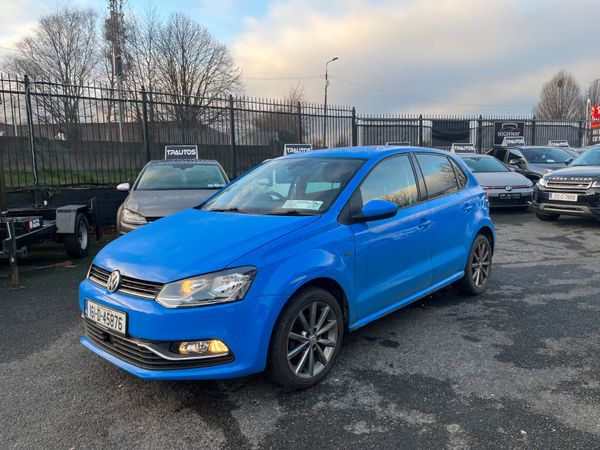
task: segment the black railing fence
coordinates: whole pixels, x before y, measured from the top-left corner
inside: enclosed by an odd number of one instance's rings
[[[206,98],[145,91],[120,91],[100,84],[72,85],[16,78],[0,74],[0,171],[3,188],[26,189],[36,187],[55,188],[69,186],[105,186],[133,179],[148,160],[163,158],[165,144],[196,144],[201,158],[218,160],[232,178],[240,174],[266,159],[282,155],[285,143],[309,143],[315,148],[364,145],[383,145],[389,142],[407,142],[413,145],[448,149],[452,142],[473,142],[480,152],[492,148],[496,139],[498,121],[521,124],[527,144],[547,144],[550,139],[566,139],[574,146],[587,145],[590,136],[589,123],[585,121],[558,121],[538,120],[532,117],[435,117],[391,115],[357,115],[355,108],[316,104],[257,99],[246,97]]]

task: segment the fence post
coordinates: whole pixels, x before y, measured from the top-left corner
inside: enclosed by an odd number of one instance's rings
[[[37,161],[35,147],[33,123],[33,118],[31,100],[31,95],[30,91],[31,87],[31,83],[28,75],[24,75],[24,80],[26,112],[26,116],[28,131],[29,144],[32,161],[32,167],[34,183],[35,206],[41,206],[41,201],[39,187],[39,181]]]
[[[143,139],[146,158],[146,162],[149,162],[151,159],[150,145],[149,138],[149,129],[148,131],[149,125],[148,119],[147,98],[147,93],[143,85],[141,90],[142,100],[142,105]]]
[[[3,156],[0,152],[0,213],[7,210],[8,208],[5,193],[6,186],[5,185],[5,178],[4,165]]]
[[[232,95],[230,95],[229,98],[230,122],[230,147],[232,155],[232,169],[233,179],[237,178],[237,170],[238,172],[237,163],[236,147],[235,130],[235,124],[234,103],[234,99]]]
[[[536,144],[536,118],[534,114],[532,117],[532,141],[531,145],[535,146]]]
[[[483,142],[483,119],[482,115],[479,115],[477,127],[477,150],[479,153],[483,153],[483,148],[482,150]]]
[[[303,139],[302,118],[302,114],[301,103],[299,100],[297,103],[298,124],[298,141],[299,143],[303,143]]]
[[[580,119],[579,124],[579,129],[578,138],[579,142],[578,145],[579,147],[583,147],[584,126],[584,121]]]
[[[352,146],[358,146],[357,125],[356,109],[354,106],[352,109],[352,138],[351,136],[352,142]]]
[[[421,113],[419,116],[419,120],[418,124],[419,128],[419,146],[422,147],[423,147],[423,116]]]

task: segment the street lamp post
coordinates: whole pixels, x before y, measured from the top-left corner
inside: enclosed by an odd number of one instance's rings
[[[324,113],[323,136],[323,146],[327,149],[327,92],[329,83],[328,78],[328,67],[329,63],[333,62],[339,59],[338,57],[335,57],[330,60],[326,62],[325,77],[324,101]]]

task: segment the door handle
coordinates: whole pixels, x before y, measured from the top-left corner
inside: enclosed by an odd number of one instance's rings
[[[431,221],[427,219],[422,219],[421,223],[416,227],[420,230],[424,230],[428,228],[431,224]]]

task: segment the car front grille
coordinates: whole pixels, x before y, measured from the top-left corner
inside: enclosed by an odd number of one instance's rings
[[[497,186],[485,186],[489,189],[500,189],[505,190],[507,186],[510,186],[512,191],[512,189],[523,189],[531,187],[531,185],[499,185]]]
[[[212,366],[227,363],[233,361],[233,355],[228,355],[202,360],[201,359],[176,361],[165,359],[144,347],[137,345],[136,341],[118,335],[102,328],[89,319],[84,318],[85,333],[87,338],[98,347],[115,357],[138,367],[151,370],[169,370],[195,368]]]
[[[161,283],[139,280],[131,277],[121,276],[121,281],[119,286],[117,292],[147,299],[155,299],[164,285]],[[101,268],[98,266],[92,263],[88,277],[94,283],[105,288],[107,287],[107,282],[111,272]]]
[[[589,177],[549,177],[547,181],[547,187],[549,188],[567,190],[585,190],[591,187],[594,179]]]

